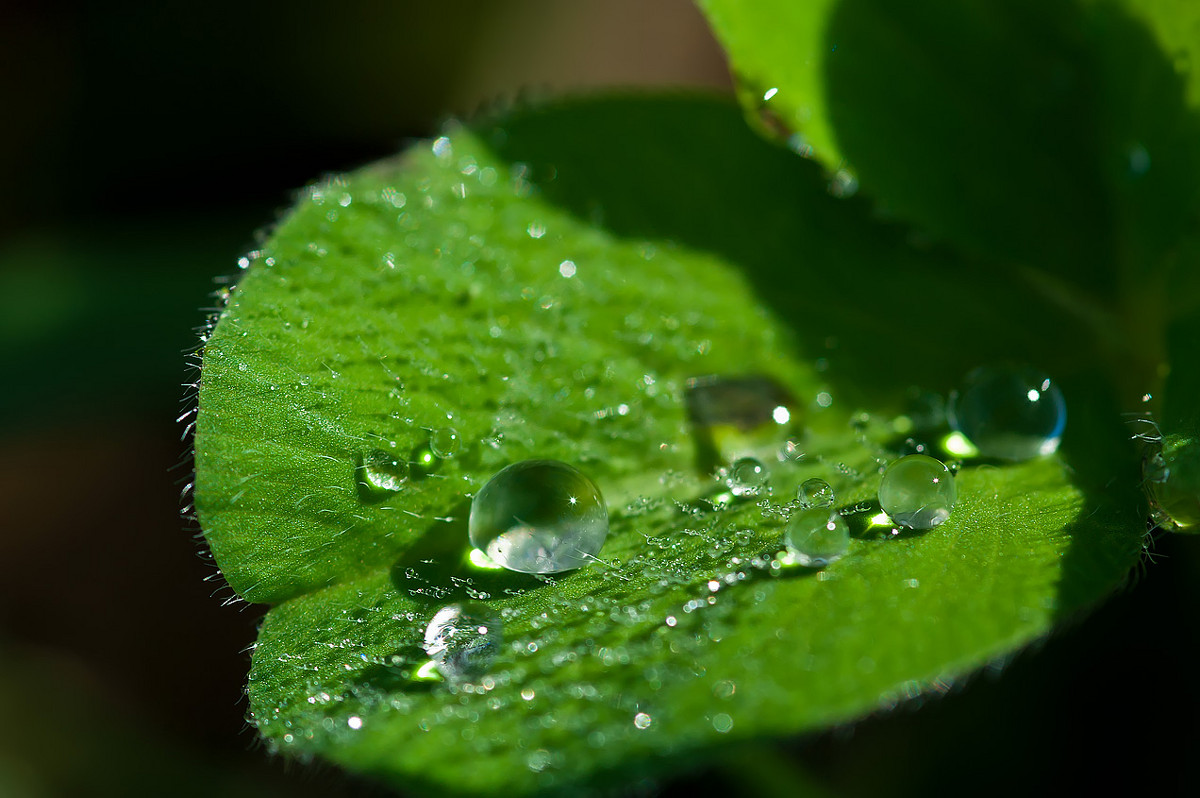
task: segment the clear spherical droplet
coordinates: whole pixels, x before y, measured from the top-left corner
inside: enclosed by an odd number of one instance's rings
[[[578,568],[593,560],[602,547],[608,532],[607,508],[598,488],[590,479],[572,466],[554,460],[527,460],[506,467],[491,478],[473,498],[469,520],[469,536],[472,545],[483,551],[495,562],[511,570],[528,573],[551,573]]]
[[[1066,406],[1061,390],[1048,376],[1031,368],[1019,366],[1001,367],[986,366],[976,369],[968,375],[962,387],[951,394],[949,413],[951,425],[971,441],[982,456],[1014,461],[1020,461],[1055,452],[1059,445],[1066,421]]]
[[[789,517],[785,534],[785,544],[792,557],[803,566],[817,568],[823,567],[841,558],[848,551],[850,537],[848,526],[841,514],[827,506],[817,506],[795,512]]]
[[[461,440],[456,430],[452,428],[441,428],[430,431],[429,447],[433,456],[442,459],[450,459],[456,456],[461,448]]]
[[[356,473],[361,487],[372,493],[384,494],[399,491],[407,480],[409,475],[407,464],[392,453],[381,449],[371,449],[362,454]]]
[[[424,651],[434,662],[439,672],[450,682],[467,681],[485,674],[492,664],[504,640],[500,617],[488,607],[478,602],[466,602],[442,607],[432,618],[426,628],[424,638]]]
[[[765,466],[755,458],[742,458],[735,461],[729,468],[726,480],[727,485],[735,496],[755,496],[765,489],[769,474]]]
[[[920,530],[935,527],[948,519],[956,502],[956,489],[953,474],[942,462],[926,455],[914,454],[899,459],[891,463],[884,472],[878,495],[881,508],[899,525]]]
[[[831,507],[835,500],[834,491],[828,482],[820,478],[810,478],[801,484],[797,491],[796,499],[804,508],[825,507]]]

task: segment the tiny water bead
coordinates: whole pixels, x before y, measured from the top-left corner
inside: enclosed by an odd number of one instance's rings
[[[973,370],[967,377],[962,387],[951,394],[949,412],[950,424],[970,440],[982,456],[1014,461],[1020,461],[1055,452],[1059,446],[1066,422],[1066,405],[1061,391],[1049,376],[1026,366],[993,367],[987,366]]]
[[[756,459],[747,457],[736,460],[727,471],[726,484],[734,495],[740,497],[749,497],[756,496],[765,489],[769,475],[765,466]]]
[[[891,463],[884,472],[878,494],[879,505],[897,524],[912,529],[922,530],[932,528],[944,522],[949,518],[957,499],[954,476],[944,464],[935,458],[920,454],[912,454],[899,459]]]
[[[499,616],[483,604],[476,602],[446,605],[437,611],[426,627],[424,638],[424,649],[444,678],[452,682],[467,681],[484,675],[491,666],[503,642],[502,624]]]
[[[802,483],[798,489],[796,499],[802,506],[807,508],[831,506],[835,500],[834,491],[828,482],[820,478],[810,478]]]
[[[362,453],[357,473],[358,479],[361,487],[372,493],[384,494],[399,491],[407,480],[409,475],[407,464],[393,453],[380,449],[372,449]]]
[[[527,573],[553,573],[578,568],[593,560],[601,549],[608,534],[608,514],[602,495],[593,481],[570,465],[554,460],[527,460],[506,467],[493,476],[474,497],[469,516],[469,536],[471,544],[488,555],[491,560],[510,570]]]
[[[839,512],[827,504],[800,510],[792,513],[786,526],[785,543],[789,553],[800,565],[813,568],[823,567],[841,558],[848,550],[850,537],[848,525]]]

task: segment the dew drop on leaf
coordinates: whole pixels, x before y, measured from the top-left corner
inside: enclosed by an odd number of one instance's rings
[[[726,484],[734,495],[740,497],[749,497],[756,496],[765,489],[769,475],[765,466],[756,459],[747,457],[738,459],[729,468],[726,480]]]
[[[1157,523],[1174,530],[1188,529],[1200,524],[1200,446],[1187,438],[1174,436],[1164,441],[1161,451],[1153,453],[1143,464],[1145,483],[1152,500],[1152,506]]]
[[[363,453],[357,472],[360,488],[371,494],[387,494],[399,491],[407,480],[409,475],[407,464],[391,453],[380,449],[370,449]]]
[[[985,366],[974,370],[967,376],[962,387],[951,394],[949,412],[951,425],[969,439],[982,456],[1012,461],[1021,461],[1056,452],[1066,423],[1066,405],[1061,391],[1049,376],[1026,366]]]
[[[445,605],[435,613],[425,630],[424,649],[444,678],[452,682],[468,681],[483,675],[490,668],[503,641],[502,623],[498,615],[486,606],[477,602]]]
[[[920,454],[913,454],[892,462],[884,472],[878,495],[880,506],[896,523],[907,528],[920,530],[932,528],[944,522],[949,518],[957,498],[954,476],[944,464],[935,458]]]
[[[849,548],[849,528],[842,516],[829,505],[812,507],[793,513],[788,520],[785,536],[785,542],[789,553],[797,563],[806,567],[817,568],[823,567],[841,558]]]
[[[827,507],[832,505],[835,500],[835,494],[829,483],[823,479],[814,477],[804,481],[797,491],[796,499],[804,508]]]
[[[470,543],[487,554],[490,559],[508,569],[528,573],[552,573],[578,568],[595,559],[606,539],[609,529],[607,508],[599,489],[591,479],[570,465],[554,460],[527,460],[506,467],[492,477],[473,498],[469,520]]]
[[[450,459],[456,456],[461,448],[461,440],[456,430],[452,428],[441,428],[430,431],[429,447],[431,452],[435,457],[442,459]]]

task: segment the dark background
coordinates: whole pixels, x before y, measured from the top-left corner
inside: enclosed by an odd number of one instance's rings
[[[373,3],[350,0],[309,9],[290,2],[20,4],[0,14],[0,368],[0,796],[172,794],[292,795],[385,794],[384,790],[322,766],[287,765],[262,751],[245,723],[242,691],[260,608],[234,603],[179,512],[179,495],[190,478],[179,416],[186,407],[187,359],[217,284],[305,182],[391,154],[449,117],[579,88],[612,85],[702,86],[730,91],[725,63],[698,13],[684,0]],[[669,793],[822,791],[850,795],[914,795],[935,789],[987,794],[1089,789],[1122,782],[1152,793],[1200,792],[1200,702],[1191,644],[1200,629],[1200,547],[1197,540],[1165,537],[1136,585],[1040,647],[917,710],[906,708],[826,734],[737,754],[732,765],[664,785]]]

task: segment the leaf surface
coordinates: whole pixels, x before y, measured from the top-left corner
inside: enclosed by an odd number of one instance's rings
[[[196,433],[197,509],[217,562],[246,600],[272,603],[253,657],[249,696],[254,723],[273,745],[293,754],[322,756],[406,787],[498,795],[615,779],[681,766],[732,740],[795,732],[845,721],[951,681],[1022,646],[1119,585],[1139,554],[1143,527],[1137,475],[1088,332],[985,263],[914,242],[909,229],[876,220],[864,203],[833,198],[817,166],[751,135],[734,107],[704,98],[598,98],[554,106],[455,131],[398,158],[315,186],[278,227],[234,291],[207,344]],[[909,407],[917,389],[943,393],[974,365],[1005,359],[1036,361],[1064,384],[1071,415],[1062,452],[1017,466],[970,462],[958,472],[959,505],[947,523],[925,533],[896,534],[875,519],[879,471],[914,435],[936,452],[944,429],[914,427]],[[474,568],[466,558],[469,497],[503,465],[535,456],[570,462],[595,479],[608,501],[612,527],[599,563],[545,578]],[[714,434],[717,453],[752,451],[770,470],[769,494],[727,502],[705,468],[706,437],[687,420],[686,380],[702,375],[771,377],[788,395],[789,421],[744,435]],[[483,600],[503,618],[505,642],[488,676],[469,686],[420,681],[424,625],[445,602]],[[833,484],[854,536],[847,556],[817,573],[780,562],[786,506],[803,480],[819,475]],[[433,430],[456,429],[463,450],[383,498],[360,485],[363,451],[420,452]],[[803,458],[778,457],[789,438]]]

